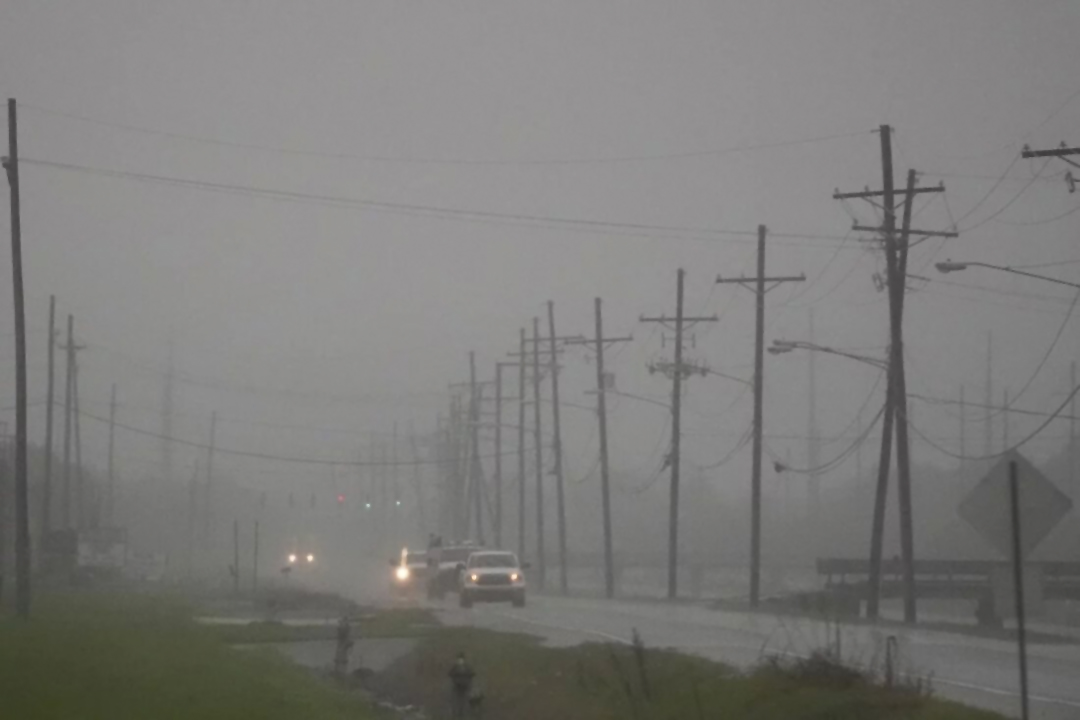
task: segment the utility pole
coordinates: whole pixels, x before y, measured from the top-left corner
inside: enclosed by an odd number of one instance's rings
[[[52,480],[53,426],[55,366],[54,358],[56,345],[55,312],[55,295],[50,295],[49,306],[49,316],[47,362],[47,387],[44,474],[42,492],[41,521],[40,536],[43,540],[51,530]]]
[[[1002,440],[1001,453],[1007,452],[1009,445],[1009,396],[1007,387],[1002,389]]]
[[[189,481],[188,489],[187,530],[187,541],[186,545],[187,555],[187,576],[190,581],[194,576],[194,551],[196,516],[197,514],[197,487],[198,467],[197,463]]]
[[[603,338],[602,301],[598,296],[594,301],[595,325],[595,338],[591,340],[583,340],[581,344],[587,346],[591,342],[596,355],[597,385],[597,412],[599,427],[599,458],[601,474],[601,491],[603,527],[605,595],[609,600],[615,596],[615,579],[610,498],[610,481],[607,427],[606,391],[613,382],[605,370],[604,350],[607,345],[631,341],[633,337],[611,338]]]
[[[677,596],[679,485],[680,477],[681,401],[683,378],[693,372],[702,372],[702,368],[683,363],[683,333],[687,326],[700,322],[717,322],[716,316],[699,318],[685,317],[684,312],[684,285],[685,271],[679,267],[677,274],[676,314],[674,320],[675,341],[673,366],[659,365],[650,366],[650,372],[669,372],[672,382],[672,430],[671,449],[665,463],[671,468],[669,497],[668,577],[667,598],[673,601]],[[639,322],[655,322],[667,326],[673,319],[665,316],[651,318],[641,317]]]
[[[767,229],[763,224],[758,226],[757,273],[756,278],[717,278],[717,283],[735,283],[747,288],[753,282],[756,304],[753,447],[751,490],[751,527],[750,606],[757,608],[760,598],[762,469],[763,437],[764,345],[765,297],[767,292],[781,284],[789,282],[805,282],[805,275],[766,277],[766,241]]]
[[[162,388],[161,436],[159,448],[161,467],[162,481],[166,483],[170,482],[172,478],[172,431],[175,363],[173,338],[170,332],[168,347],[168,365]]]
[[[518,386],[518,519],[518,557],[524,559],[526,550],[526,449],[525,445],[526,429],[526,346],[526,330],[522,327],[519,332],[519,352],[518,365],[519,369]]]
[[[72,408],[74,385],[73,381],[76,347],[74,343],[74,320],[70,313],[67,318],[67,344],[64,348],[66,352],[64,442],[63,451],[63,464],[61,510],[61,524],[64,531],[73,529],[71,514],[71,504],[72,498],[71,483],[72,417]]]
[[[992,331],[988,331],[987,340],[985,391],[984,438],[984,450],[983,455],[989,457],[993,452],[993,425],[994,409],[992,360],[993,342]]]
[[[1069,458],[1071,493],[1075,507],[1078,496],[1078,483],[1077,476],[1078,440],[1076,432],[1076,397],[1074,393],[1071,403],[1070,411]],[[1070,363],[1070,390],[1077,387],[1076,360]]]
[[[538,586],[543,590],[546,580],[546,555],[544,539],[544,518],[543,485],[544,476],[541,425],[541,381],[539,355],[539,317],[533,317],[533,391],[534,413],[534,433],[536,473],[536,500],[537,528],[536,533]]]
[[[239,595],[240,575],[239,536],[239,520],[234,518],[233,527],[233,560],[232,571],[233,589],[234,595]]]
[[[493,528],[495,547],[503,548],[502,541],[502,414],[503,392],[502,377],[503,363],[496,361],[495,376],[495,456],[494,460],[495,514]]]
[[[469,452],[471,458],[469,475],[468,479],[473,507],[476,519],[477,540],[482,546],[484,543],[483,516],[482,507],[482,469],[480,465],[479,439],[480,411],[480,392],[477,384],[475,362],[475,352],[470,351],[469,355],[470,373],[470,395],[469,418],[470,445]]]
[[[106,509],[106,522],[108,527],[115,527],[114,521],[115,499],[115,476],[114,453],[115,426],[117,405],[116,396],[117,387],[115,383],[111,385],[110,403],[108,449],[107,459],[108,479],[108,485]]]
[[[914,578],[914,552],[907,400],[903,344],[903,314],[906,285],[908,248],[911,236],[952,238],[958,235],[954,232],[918,230],[910,228],[915,194],[944,192],[944,186],[916,188],[916,171],[909,170],[904,200],[904,218],[898,239],[896,223],[896,203],[890,126],[883,125],[879,127],[883,183],[882,190],[850,193],[835,192],[833,198],[840,200],[854,198],[865,199],[880,198],[884,216],[882,227],[852,226],[855,232],[872,232],[881,236],[886,262],[890,336],[887,393],[877,491],[875,497],[874,520],[872,532],[869,589],[867,612],[869,618],[876,619],[879,606],[881,554],[883,542],[884,514],[888,483],[888,467],[891,454],[891,435],[895,426],[897,449],[898,487],[902,565],[904,578],[904,606],[905,622],[916,622],[916,610]]]
[[[414,426],[411,419],[408,425],[410,442],[411,456],[413,463],[413,479],[414,491],[417,501],[418,523],[422,532],[426,532],[430,530],[427,525],[425,493],[421,473],[421,458]]]
[[[6,171],[10,192],[10,217],[16,351],[16,424],[15,447],[15,538],[16,614],[23,619],[29,619],[31,599],[31,552],[29,530],[29,498],[27,450],[27,375],[25,313],[21,237],[21,214],[16,100],[8,98],[8,129],[9,153],[3,164]]]
[[[553,300],[547,303],[549,326],[550,350],[550,371],[552,383],[553,409],[553,438],[554,472],[556,479],[560,564],[560,589],[563,595],[568,594],[567,549],[565,505],[561,437],[557,350]]]
[[[962,473],[965,466],[966,448],[966,407],[964,391],[964,385],[961,383],[959,393],[959,425],[960,451],[959,468]]]
[[[73,367],[73,390],[74,400],[73,413],[76,483],[75,495],[76,499],[76,526],[80,531],[86,528],[86,499],[85,476],[81,454],[81,433],[80,410],[78,381],[79,367],[77,357]]]
[[[254,524],[253,553],[252,580],[252,593],[254,594],[258,588],[259,553],[260,531],[259,522],[257,519]]]
[[[213,531],[213,508],[214,504],[213,495],[214,483],[213,464],[216,447],[216,433],[217,415],[216,411],[212,411],[206,461],[207,465],[206,485],[204,499],[203,526],[204,542],[210,544]]]
[[[818,435],[816,417],[816,366],[817,352],[808,352],[807,356],[808,362],[808,388],[809,392],[808,403],[807,434],[807,468],[818,468],[820,464],[820,440]],[[812,528],[816,531],[821,520],[820,507],[820,475],[815,472],[810,475],[808,483],[809,489],[809,514]],[[814,307],[808,309],[809,341],[815,343]]]

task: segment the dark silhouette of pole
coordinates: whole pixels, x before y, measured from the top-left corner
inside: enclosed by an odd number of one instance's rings
[[[1020,507],[1017,462],[1009,461],[1009,482],[1011,514],[1015,605],[1021,697],[1021,719],[1027,720],[1029,716],[1027,659],[1026,652],[1026,635],[1023,574],[1023,561],[1021,535]]]
[[[525,444],[526,432],[526,406],[527,402],[526,381],[526,343],[525,328],[520,328],[518,394],[518,501],[518,557],[524,559],[526,550],[526,448]]]
[[[477,533],[477,540],[482,546],[484,542],[483,518],[482,505],[482,470],[480,464],[479,439],[480,409],[480,391],[476,380],[475,353],[471,351],[469,355],[470,369],[470,391],[469,424],[470,440],[469,455],[471,459],[469,466],[470,471],[468,479],[475,518]]]
[[[763,424],[763,380],[765,285],[765,249],[766,229],[764,225],[758,225],[758,238],[757,272],[755,297],[756,305],[753,442],[751,510],[751,552],[750,603],[752,607],[757,607],[760,597],[761,529]]]
[[[65,404],[62,489],[61,504],[61,525],[64,530],[72,530],[71,515],[71,450],[73,382],[74,348],[73,331],[74,323],[73,316],[69,314],[67,320],[66,366],[65,375]]]
[[[240,576],[239,534],[239,520],[234,519],[233,526],[233,563],[232,570],[233,590],[234,594],[239,594]]]
[[[595,341],[597,380],[597,410],[599,426],[599,446],[601,477],[605,583],[605,596],[610,599],[614,597],[615,583],[609,477],[609,461],[607,435],[606,392],[604,362],[604,347],[601,298],[597,297],[594,302],[595,306],[595,325],[596,337]]]
[[[18,142],[16,101],[12,97],[8,102],[8,126],[9,154],[4,164],[10,188],[10,217],[16,351],[16,424],[15,447],[15,535],[16,613],[21,618],[29,618],[31,601],[31,552],[29,530],[29,495],[27,465],[27,379],[25,314],[22,257]]]
[[[53,420],[55,396],[55,350],[56,346],[55,329],[55,295],[50,295],[49,306],[48,346],[47,355],[47,387],[44,472],[42,491],[40,538],[46,537],[51,530],[52,488]]]
[[[533,341],[532,345],[533,363],[534,442],[536,450],[535,458],[536,468],[536,502],[537,524],[536,539],[537,551],[537,574],[538,586],[543,590],[546,580],[546,564],[544,536],[544,521],[543,482],[544,478],[541,427],[541,382],[539,352],[540,337],[539,332],[539,318],[533,317]]]
[[[114,459],[116,411],[117,407],[116,394],[117,385],[112,383],[110,397],[109,430],[107,459],[108,483],[106,507],[106,523],[108,527],[114,527],[115,495],[115,470]]]
[[[206,485],[204,496],[203,523],[204,542],[210,543],[213,530],[212,516],[213,512],[213,498],[214,484],[213,465],[216,446],[216,434],[217,414],[214,410],[211,415],[211,419],[206,461],[207,467]]]
[[[252,591],[254,595],[258,588],[259,549],[260,534],[259,522],[257,519],[254,524],[253,555],[252,578]]]
[[[681,423],[682,365],[682,341],[684,306],[684,281],[685,271],[680,267],[677,272],[677,297],[675,327],[674,365],[672,397],[672,433],[670,462],[671,472],[669,513],[668,572],[668,599],[675,599],[677,595],[678,518],[680,455]]]
[[[556,337],[553,300],[547,303],[549,325],[550,345],[550,371],[552,383],[552,398],[554,472],[556,479],[556,491],[558,522],[560,566],[560,589],[563,595],[568,594],[566,522],[560,420],[560,401],[558,379],[557,341]]]
[[[78,360],[76,355],[73,365],[72,383],[73,387],[73,414],[75,467],[75,502],[76,506],[75,517],[76,527],[81,531],[87,527],[86,510],[86,498],[85,475],[81,455],[81,433],[80,410],[78,378],[79,372]]]
[[[502,375],[503,364],[496,361],[495,382],[495,429],[494,488],[495,503],[493,527],[494,540],[496,547],[502,548],[502,437],[502,408],[503,398]]]

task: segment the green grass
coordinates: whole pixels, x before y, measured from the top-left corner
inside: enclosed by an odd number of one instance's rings
[[[7,618],[0,620],[0,700],[4,717],[67,720],[191,720],[243,719],[262,720],[329,720],[379,717],[363,699],[345,693],[272,653],[232,650],[211,632],[191,621],[189,607],[181,601],[132,595],[89,593],[48,597],[39,601],[29,623]]]
[[[447,673],[457,651],[463,651],[477,672],[477,679],[485,697],[485,717],[537,720],[564,718],[587,720],[693,720],[709,718],[768,720],[1001,720],[1000,716],[930,698],[909,688],[888,691],[856,673],[823,673],[818,666],[766,665],[753,673],[741,674],[719,663],[663,650],[644,649],[641,664],[633,648],[595,643],[571,648],[548,648],[532,637],[448,627],[428,635],[411,654],[372,680],[375,691],[397,701],[421,704],[435,718],[445,717],[449,688]]]

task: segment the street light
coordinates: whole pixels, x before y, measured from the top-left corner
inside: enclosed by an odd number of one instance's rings
[[[1080,289],[1080,283],[1075,283],[1051,277],[1009,267],[979,262],[961,262],[949,260],[935,264],[936,269],[943,274],[962,271],[970,267],[982,267],[1011,273],[1041,280],[1074,288]]]
[[[847,358],[882,369],[887,369],[889,363],[884,359],[861,355],[829,347],[802,341],[791,341],[776,339],[768,349],[769,353],[775,355],[784,354],[797,349],[801,349],[835,355]]]

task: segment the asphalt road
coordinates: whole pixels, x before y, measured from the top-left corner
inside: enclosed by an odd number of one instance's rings
[[[840,639],[843,657],[854,663],[880,663],[889,634],[896,636],[903,670],[913,674],[930,677],[937,695],[1018,717],[1020,704],[1017,655],[1014,643],[928,630],[878,629],[865,626],[827,626],[824,622],[707,609],[701,606],[533,596],[525,609],[514,609],[509,604],[479,605],[468,611],[456,607],[456,596],[448,596],[446,603],[433,605],[445,623],[535,634],[553,644],[570,645],[593,640],[629,642],[635,628],[648,646],[667,647],[744,667],[754,664],[763,654],[778,653],[804,654]],[[1080,720],[1080,644],[1037,644],[1029,646],[1031,717],[1040,720]]]

